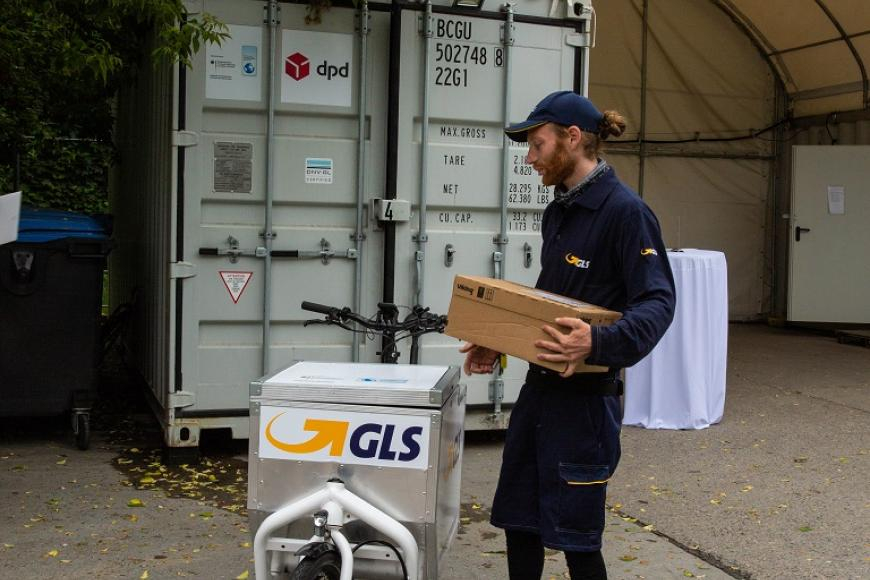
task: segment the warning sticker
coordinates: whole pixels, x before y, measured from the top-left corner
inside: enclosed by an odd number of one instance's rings
[[[305,183],[312,184],[333,184],[333,160],[321,158],[305,158]]]
[[[238,303],[240,298],[252,276],[253,272],[227,271],[220,271],[220,276],[234,303]]]

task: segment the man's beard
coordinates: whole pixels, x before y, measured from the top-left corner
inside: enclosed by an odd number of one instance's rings
[[[548,186],[558,185],[562,183],[574,172],[575,166],[575,161],[571,159],[567,149],[562,140],[556,140],[555,147],[551,160],[538,164],[541,172],[542,181],[543,185]]]

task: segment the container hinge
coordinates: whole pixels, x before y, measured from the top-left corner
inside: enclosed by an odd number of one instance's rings
[[[280,14],[281,10],[281,7],[277,0],[270,0],[263,6],[264,17],[263,22],[271,26],[276,26],[281,24]]]
[[[493,244],[500,245],[507,245],[509,241],[509,237],[505,236],[499,234],[494,236],[493,236],[492,240]]]
[[[361,7],[355,17],[355,30],[360,33],[361,36],[365,36],[369,34],[370,30],[370,18],[367,0],[363,0],[363,3],[356,2]]]
[[[434,32],[433,28],[434,18],[431,14],[431,10],[430,12],[425,12],[419,17],[418,22],[418,31],[421,35],[425,37],[430,38],[434,37]]]
[[[195,404],[195,394],[192,392],[180,390],[169,394],[169,407],[176,408],[188,407]]]
[[[488,393],[489,401],[493,402],[498,401],[502,401],[504,397],[504,380],[500,378],[491,380],[488,384],[489,386]]]
[[[588,48],[592,46],[592,37],[590,33],[583,32],[585,33],[574,33],[567,35],[565,41],[568,46],[580,48]]]
[[[500,39],[503,46],[513,46],[515,41],[514,35],[515,29],[513,25],[509,25],[503,24],[502,26],[501,24]]]
[[[181,279],[195,277],[197,274],[196,269],[196,265],[192,263],[182,261],[180,262],[174,262],[170,263],[170,279]]]
[[[190,147],[198,144],[198,134],[192,131],[182,130],[178,130],[176,131],[172,131],[172,146],[179,147]]]

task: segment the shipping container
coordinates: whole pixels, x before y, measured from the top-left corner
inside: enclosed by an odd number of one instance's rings
[[[307,4],[233,0],[185,2],[191,13],[209,12],[228,25],[231,37],[220,46],[206,46],[194,57],[192,68],[143,66],[136,85],[122,95],[117,120],[121,159],[112,187],[118,249],[111,258],[112,303],[133,303],[128,342],[132,357],[145,379],[169,447],[196,447],[203,429],[231,429],[234,438],[248,437],[248,383],[297,361],[375,362],[380,344],[332,326],[302,326],[312,316],[299,307],[303,300],[348,307],[367,315],[375,314],[378,302],[425,306],[446,314],[454,274],[491,276],[534,286],[540,267],[540,221],[552,193],[524,160],[526,149],[506,141],[501,128],[524,118],[542,96],[559,88],[586,92],[593,11],[590,2],[544,2],[532,0],[468,7],[462,2],[333,4],[316,23],[306,24]],[[468,389],[467,428],[503,428],[525,373],[526,363],[511,359],[502,376],[463,377]],[[442,335],[425,336],[420,362],[437,365],[462,364],[458,341]],[[403,361],[407,361],[409,345],[402,343]]]

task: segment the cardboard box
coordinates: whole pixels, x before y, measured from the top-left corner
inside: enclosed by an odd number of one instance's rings
[[[550,352],[535,347],[534,342],[539,339],[552,340],[541,328],[546,324],[556,326],[554,319],[558,317],[578,317],[592,325],[610,325],[621,318],[621,314],[588,303],[503,280],[481,277],[457,275],[454,280],[452,295],[445,334],[519,358],[562,373],[567,367],[567,363],[555,363],[537,360],[536,354]],[[582,364],[577,367],[577,372],[606,372],[606,367]]]

